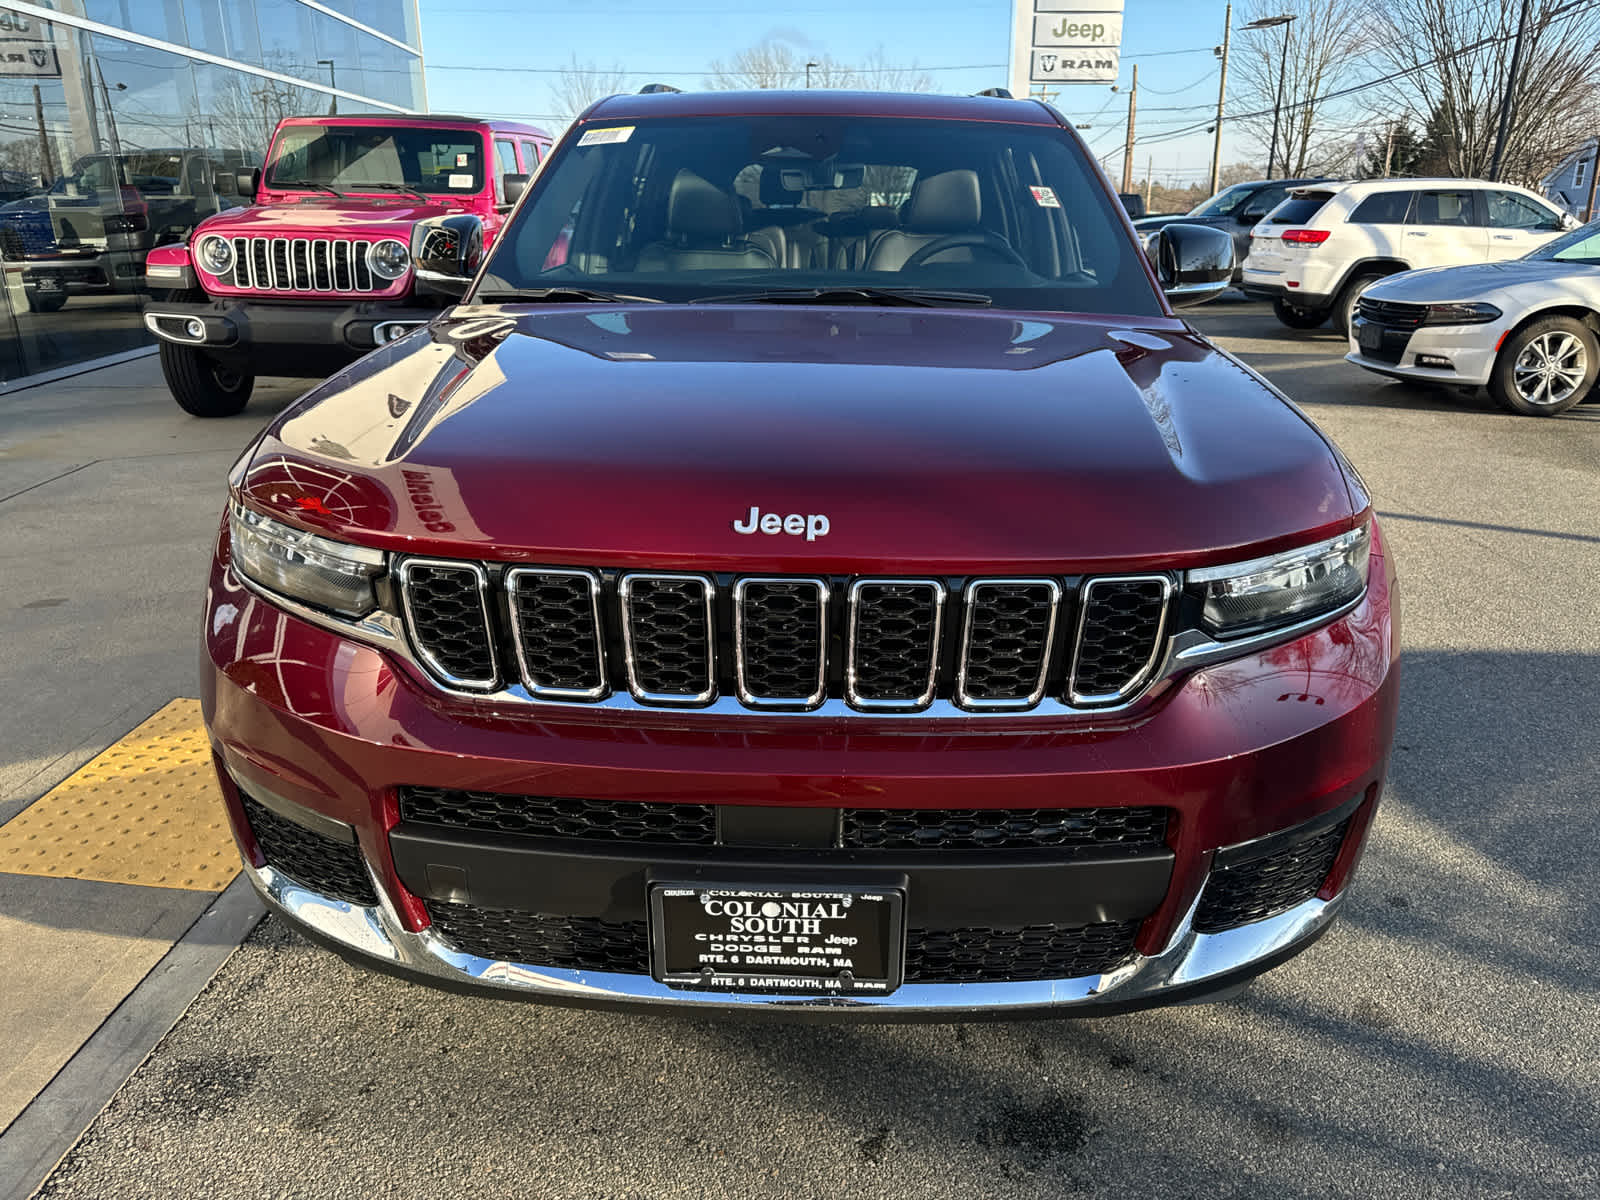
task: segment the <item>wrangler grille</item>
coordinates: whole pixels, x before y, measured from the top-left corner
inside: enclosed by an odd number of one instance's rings
[[[412,646],[425,667],[443,684],[465,691],[494,691],[504,680],[519,681],[525,698],[584,703],[626,696],[645,706],[694,707],[719,702],[757,710],[919,712],[941,701],[967,712],[1026,712],[1050,701],[1074,709],[1126,703],[1148,684],[1163,658],[1175,584],[1165,575],[1046,579],[863,579],[631,573],[605,569],[518,567],[403,559],[397,572]]]
[[[257,291],[366,293],[385,290],[392,282],[375,277],[365,261],[372,242],[363,239],[236,237],[231,240],[237,262],[227,282],[238,288]]]

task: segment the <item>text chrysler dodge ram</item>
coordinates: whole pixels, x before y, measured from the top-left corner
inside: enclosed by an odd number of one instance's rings
[[[1360,478],[1289,401],[1174,316],[1168,305],[1216,293],[1234,268],[1227,234],[1178,224],[1155,236],[1148,260],[1082,140],[1052,109],[1033,101],[815,92],[611,97],[570,129],[485,257],[477,216],[442,216],[418,227],[410,252],[418,277],[463,302],[334,376],[279,416],[234,466],[208,587],[202,654],[204,704],[221,788],[251,880],[278,915],[355,961],[420,978],[551,1000],[939,1015],[978,1011],[1101,1012],[1216,993],[1298,952],[1324,931],[1345,897],[1385,779],[1399,682],[1394,569]]]

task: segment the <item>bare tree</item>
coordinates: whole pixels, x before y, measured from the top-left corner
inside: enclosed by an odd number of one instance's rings
[[[1520,4],[1462,3],[1457,0],[1372,0],[1371,15],[1380,31],[1373,56],[1392,71],[1408,71],[1385,90],[1390,112],[1423,129],[1421,153],[1448,173],[1468,177],[1487,175],[1492,163],[1501,102],[1507,84]],[[1600,8],[1567,0],[1533,0],[1502,165],[1503,178],[1531,184],[1584,139],[1592,136],[1600,106]]]
[[[826,54],[809,58],[781,39],[770,38],[735,54],[729,61],[716,60],[711,63],[711,74],[705,84],[712,89],[781,89],[802,87],[888,91],[927,92],[934,88],[933,80],[914,62],[904,66],[892,64],[880,45],[861,65],[846,65]]]
[[[592,103],[608,96],[629,91],[626,74],[619,65],[603,67],[592,61],[580,62],[574,52],[568,66],[562,69],[551,86],[552,111],[569,124]]]
[[[1268,158],[1276,108],[1279,115],[1274,169],[1285,176],[1300,176],[1348,156],[1355,123],[1329,121],[1334,112],[1322,97],[1353,81],[1356,70],[1368,54],[1372,24],[1366,0],[1249,0],[1243,23],[1285,14],[1296,17],[1290,24],[1243,32],[1235,44],[1231,68],[1236,74],[1233,105],[1256,115],[1237,119],[1261,148],[1260,159]],[[1282,81],[1282,105],[1278,106],[1280,77]]]

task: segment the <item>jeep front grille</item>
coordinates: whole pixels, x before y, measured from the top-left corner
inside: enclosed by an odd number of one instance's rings
[[[938,703],[966,712],[1026,712],[1047,704],[1085,710],[1125,704],[1147,687],[1164,658],[1176,587],[1166,575],[955,579],[751,577],[534,567],[407,559],[396,570],[409,640],[418,660],[437,681],[454,690],[492,694],[507,686],[515,698],[592,704],[623,697],[651,707],[704,707],[722,700],[747,709],[777,711],[923,712]]]
[[[371,241],[327,238],[237,237],[231,239],[237,263],[226,281],[237,288],[257,291],[363,293],[385,290],[391,283],[375,277],[365,261]]]

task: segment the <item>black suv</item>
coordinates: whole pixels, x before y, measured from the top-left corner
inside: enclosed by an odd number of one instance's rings
[[[1176,223],[1208,225],[1229,232],[1235,242],[1235,262],[1241,265],[1249,251],[1250,230],[1288,196],[1290,189],[1328,181],[1327,177],[1244,181],[1223,189],[1186,214],[1149,217],[1135,220],[1134,225],[1141,235],[1151,233],[1167,225]],[[1240,280],[1240,268],[1235,268],[1234,283]]]

